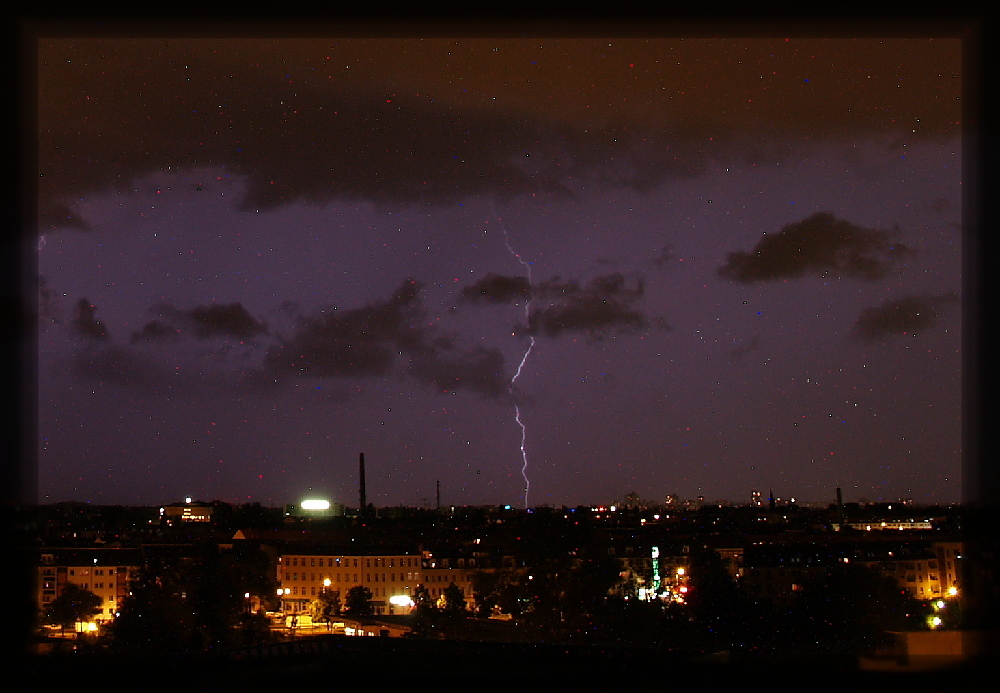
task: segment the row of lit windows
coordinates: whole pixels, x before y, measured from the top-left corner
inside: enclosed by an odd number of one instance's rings
[[[112,583],[105,585],[105,583],[95,583],[83,582],[81,583],[73,583],[86,590],[96,590],[111,589],[116,586]]]
[[[55,599],[55,595],[54,591],[47,591],[42,593],[42,603],[49,603]],[[112,595],[107,597],[105,601],[110,604],[114,604],[116,600],[115,596]]]
[[[307,559],[309,567],[359,567],[359,558],[333,557],[304,557],[292,556],[279,559],[292,567],[307,567]],[[365,558],[365,567],[373,567],[372,562],[375,562],[374,567],[396,567],[398,562],[398,567],[420,567],[420,557],[399,557],[385,557]]]
[[[358,582],[358,573],[340,573],[338,572],[331,575],[323,574],[318,575],[320,581],[330,579],[332,583],[352,582],[352,574],[354,583]],[[387,578],[387,573],[366,573],[366,582],[397,582],[397,573],[389,573]],[[310,573],[307,578],[307,573],[285,572],[285,581],[317,581],[317,573]],[[404,573],[398,573],[399,581],[420,581],[419,573],[407,572],[404,579]],[[374,574],[374,580],[371,578]]]
[[[94,570],[94,576],[105,576],[105,570],[107,575],[115,575],[116,568],[111,568],[103,569],[99,568]],[[76,568],[68,568],[68,574],[72,576],[81,575],[90,575],[90,569],[79,569],[79,574]],[[117,569],[119,573],[125,570],[124,568]],[[46,574],[52,574],[47,572],[46,572]]]
[[[291,589],[291,596],[314,597],[318,595],[318,591],[316,586],[303,586],[300,588],[294,585]],[[394,588],[375,587],[371,589],[372,597],[377,598],[391,596],[397,592]],[[409,586],[403,589],[409,589]]]

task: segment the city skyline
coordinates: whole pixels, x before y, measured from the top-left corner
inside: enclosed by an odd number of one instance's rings
[[[962,132],[962,42],[957,36],[778,37],[373,38],[143,38],[39,36],[39,500],[151,505],[185,497],[281,505],[314,493],[351,507],[357,500],[359,451],[366,453],[368,500],[376,506],[418,505],[440,488],[449,505],[575,506],[625,496],[743,499],[754,489],[821,503],[842,486],[845,498],[951,504],[961,500]]]

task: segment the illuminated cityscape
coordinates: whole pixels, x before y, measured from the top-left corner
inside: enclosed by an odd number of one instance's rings
[[[599,688],[596,675],[610,672],[615,686],[766,685],[941,675],[977,668],[998,648],[994,519],[979,412],[985,360],[976,349],[982,220],[974,212],[983,134],[974,54],[982,40],[975,22],[843,31],[800,27],[767,36],[739,27],[581,27],[410,27],[397,34],[385,20],[369,24],[208,28],[30,25],[18,44],[31,74],[18,84],[34,122],[25,130],[28,253],[14,280],[31,338],[17,348],[31,357],[18,376],[32,391],[12,422],[19,464],[1,488],[15,517],[14,609],[32,681],[47,687],[89,684],[253,687],[434,685]]]
[[[211,652],[243,661],[272,662],[303,646],[324,652],[340,639],[367,636],[417,642],[492,643],[509,647],[540,645],[661,652],[693,662],[710,655],[738,662],[850,656],[856,671],[901,671],[959,665],[974,660],[974,646],[962,638],[963,579],[967,572],[961,506],[844,502],[801,506],[789,500],[727,504],[667,497],[661,503],[642,500],[634,492],[610,504],[574,507],[471,506],[356,508],[313,497],[275,508],[186,499],[151,509],[67,503],[38,507],[36,652],[44,657],[67,651],[173,653]],[[59,605],[72,586],[94,594],[97,607],[71,621],[59,622]],[[169,641],[137,637],[153,624],[175,636]]]

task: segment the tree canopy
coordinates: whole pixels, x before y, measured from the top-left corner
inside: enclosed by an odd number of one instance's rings
[[[340,595],[340,591],[326,589],[324,588],[310,605],[310,610],[314,621],[323,622],[328,622],[335,616],[340,615],[342,607]]]
[[[78,621],[87,621],[101,611],[102,599],[92,592],[74,583],[67,583],[60,595],[47,606],[43,615],[43,621],[48,624],[57,625],[64,629],[71,627]]]
[[[359,585],[352,587],[347,591],[344,604],[344,608],[347,613],[353,617],[368,616],[373,615],[372,594],[368,588]]]
[[[444,606],[443,611],[445,615],[453,617],[465,615],[466,610],[466,606],[464,594],[461,588],[455,583],[450,583],[445,589],[443,594],[444,598]]]

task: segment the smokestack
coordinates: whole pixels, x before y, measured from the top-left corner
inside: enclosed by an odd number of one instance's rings
[[[844,511],[841,487],[836,488],[837,507],[838,521],[841,528],[842,529],[845,523],[846,519]]]
[[[364,518],[367,514],[366,487],[366,477],[364,452],[360,453],[359,466],[359,471],[360,485],[359,489],[360,515]]]
[[[441,505],[440,500],[440,482],[439,479],[436,483],[436,510],[440,510]]]

